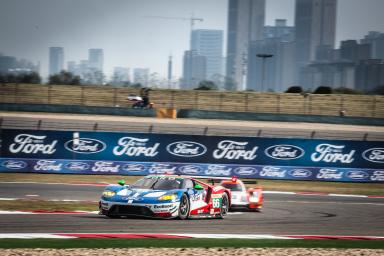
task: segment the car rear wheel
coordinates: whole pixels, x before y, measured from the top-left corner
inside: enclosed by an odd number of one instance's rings
[[[224,218],[225,214],[226,216],[229,210],[229,201],[227,193],[223,193],[221,203],[221,207],[220,214],[217,215],[218,218]]]
[[[183,194],[183,196],[181,198],[178,213],[178,218],[184,220],[188,218],[189,216],[190,207],[190,203],[188,198],[186,194]]]

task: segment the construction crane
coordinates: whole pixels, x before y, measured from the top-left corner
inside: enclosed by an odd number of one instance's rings
[[[192,38],[192,32],[194,29],[195,22],[198,21],[202,22],[204,21],[203,18],[197,18],[192,15],[190,16],[192,17],[181,17],[163,16],[144,16],[147,18],[163,19],[172,20],[182,20],[186,21],[186,20],[190,21],[190,47],[192,47],[192,42],[191,44]]]

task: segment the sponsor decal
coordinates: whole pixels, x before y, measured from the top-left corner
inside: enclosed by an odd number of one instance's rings
[[[251,149],[247,150],[247,148],[248,142],[241,142],[229,140],[224,140],[220,142],[219,142],[217,146],[217,149],[213,151],[213,157],[216,159],[237,159],[252,160],[256,158],[257,157],[256,152],[258,148],[258,146],[256,146]]]
[[[205,169],[205,174],[208,175],[225,176],[230,176],[231,174],[231,168],[228,167],[224,165],[209,165],[207,169],[206,171]]]
[[[115,163],[110,161],[97,161],[96,163],[95,161],[93,168],[92,166],[92,171],[95,172],[99,172],[114,173],[118,173],[119,171],[120,165],[115,165]]]
[[[149,169],[149,173],[162,174],[174,174],[176,171],[176,166],[173,166],[169,164],[152,164]]]
[[[373,181],[384,181],[384,171],[374,171],[370,178]]]
[[[68,150],[72,152],[83,154],[92,154],[101,152],[106,149],[106,144],[100,140],[88,138],[79,138],[77,144],[74,143],[75,140],[71,140],[66,142],[63,146]]]
[[[312,174],[313,173],[309,170],[305,169],[293,169],[288,172],[290,176],[297,178],[307,178],[311,176]]]
[[[268,147],[265,151],[265,153],[268,157],[279,160],[290,160],[299,158],[303,156],[305,152],[304,150],[297,146],[291,145],[273,145],[275,146]]]
[[[147,145],[149,140],[148,138],[143,138],[127,137],[123,137],[118,140],[118,146],[113,147],[113,154],[117,156],[125,155],[130,156],[141,156],[152,157],[157,156],[158,152],[157,150],[160,144],[161,143],[156,143],[152,145],[151,146]]]
[[[90,168],[90,165],[88,163],[82,162],[69,162],[71,163],[67,163],[64,167],[67,169],[74,171],[84,171]]]
[[[181,173],[191,175],[196,175],[201,173],[202,169],[200,166],[194,165],[185,165],[178,168],[178,169]]]
[[[316,178],[321,179],[325,179],[338,180],[342,179],[343,172],[335,169],[329,169],[323,168],[325,169],[320,169],[316,177]]]
[[[256,174],[259,171],[256,168],[252,167],[244,166],[240,166],[242,167],[236,167],[238,168],[234,169],[234,173],[237,175],[242,176],[248,176]]]
[[[18,160],[7,160],[2,163],[2,166],[6,168],[11,169],[17,170],[18,169],[22,169],[26,167],[27,167],[28,164],[26,162]]]
[[[206,153],[207,149],[204,145],[196,142],[188,141],[179,141],[169,144],[166,148],[166,150],[171,154],[176,156],[185,157],[193,157],[200,156]]]
[[[281,170],[280,167],[266,166],[265,166],[260,173],[260,176],[265,177],[272,177],[281,178],[285,178],[286,174],[286,170]]]
[[[45,154],[49,155],[55,153],[56,149],[57,140],[54,140],[50,143],[46,143],[45,140],[47,136],[40,136],[29,134],[18,134],[14,139],[14,143],[13,143],[9,146],[9,150],[10,152],[15,154],[19,153],[32,154],[39,154],[37,153]]]
[[[369,174],[368,173],[363,171],[358,170],[356,171],[351,171],[347,172],[346,176],[351,179],[358,180],[363,180],[369,177]]]
[[[172,204],[161,204],[159,205],[155,205],[153,206],[155,210],[156,209],[166,209],[174,207],[174,205]]]
[[[126,164],[122,166],[122,170],[124,171],[133,172],[141,172],[145,170],[145,166],[141,164]]]
[[[384,148],[372,148],[367,150],[362,153],[362,157],[366,160],[372,162],[380,163],[384,163]]]
[[[355,154],[356,150],[352,150],[348,153],[343,153],[343,149],[345,148],[345,145],[320,144],[316,146],[316,152],[311,155],[311,160],[315,162],[319,162],[321,161],[329,163],[334,163],[338,162],[343,163],[352,163],[354,160],[353,155]]]
[[[58,163],[57,161],[53,160],[40,160],[38,161],[37,161],[33,168],[34,170],[39,171],[61,171],[62,169],[62,163]]]

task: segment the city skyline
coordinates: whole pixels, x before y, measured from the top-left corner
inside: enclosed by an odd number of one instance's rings
[[[184,17],[189,18],[192,13],[205,21],[195,23],[195,29],[216,29],[223,30],[226,39],[227,21],[227,9],[228,1],[215,0],[207,1],[144,0],[116,1],[111,5],[109,1],[95,0],[74,1],[36,0],[31,1],[11,0],[0,0],[0,31],[2,38],[0,45],[0,52],[5,55],[13,56],[41,63],[41,74],[45,77],[48,73],[48,59],[49,47],[63,47],[65,52],[64,61],[65,65],[68,61],[79,61],[87,58],[88,49],[99,48],[104,50],[104,69],[107,75],[111,75],[114,67],[118,66],[130,68],[148,68],[166,78],[168,57],[171,53],[173,57],[173,72],[176,77],[181,77],[183,52],[188,49],[190,37],[190,25],[188,20],[163,20],[147,17],[152,15]],[[362,39],[364,35],[373,30],[384,32],[384,19],[381,15],[381,11],[384,7],[384,1],[372,0],[364,0],[364,10],[360,9],[361,0],[339,0],[336,41],[338,47],[340,40],[353,39]],[[266,0],[266,25],[273,25],[276,18],[287,19],[290,26],[294,23],[294,0]]]

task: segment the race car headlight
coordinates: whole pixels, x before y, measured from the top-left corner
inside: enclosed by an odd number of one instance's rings
[[[164,201],[169,201],[167,200],[174,201],[176,199],[176,195],[174,194],[166,194],[168,195],[164,195],[160,197],[159,196],[159,200]]]
[[[111,197],[115,195],[116,193],[116,192],[108,190],[104,190],[106,191],[103,191],[102,195],[105,197]]]

